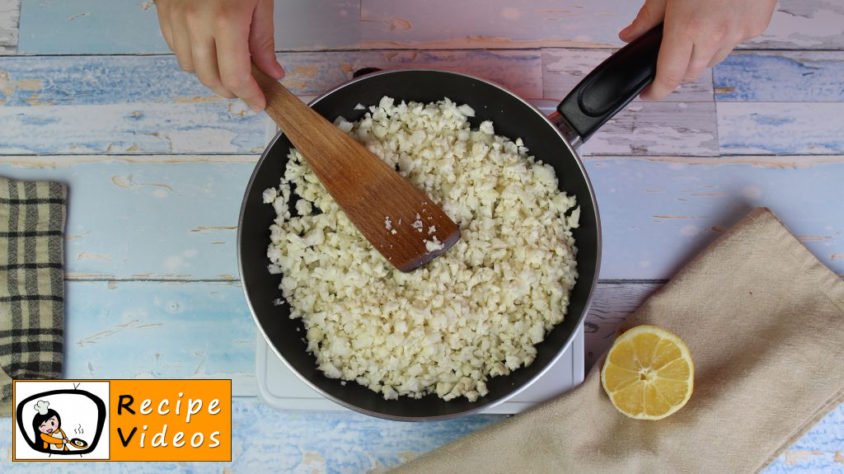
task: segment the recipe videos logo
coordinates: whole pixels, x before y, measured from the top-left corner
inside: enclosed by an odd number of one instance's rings
[[[231,461],[231,380],[93,380],[13,381],[13,461]]]

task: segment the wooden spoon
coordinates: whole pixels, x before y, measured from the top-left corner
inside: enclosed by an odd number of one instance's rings
[[[305,159],[328,191],[358,229],[390,263],[405,273],[425,264],[443,253],[460,239],[459,227],[435,203],[374,154],[301,101],[277,81],[266,75],[253,65],[253,74],[267,98],[266,111]]]

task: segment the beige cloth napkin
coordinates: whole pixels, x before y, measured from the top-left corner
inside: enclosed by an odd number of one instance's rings
[[[625,325],[654,324],[679,334],[689,345],[696,365],[695,390],[689,403],[673,416],[657,422],[628,419],[615,410],[601,387],[598,364],[581,387],[535,409],[438,449],[398,469],[407,472],[532,472],[752,472],[764,467],[831,409],[844,401],[844,282],[812,256],[768,209],[756,209],[687,265],[679,274],[647,300]]]

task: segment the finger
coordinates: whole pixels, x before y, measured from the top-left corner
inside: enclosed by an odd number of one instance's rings
[[[643,6],[642,6],[633,22],[619,32],[619,38],[623,41],[628,42],[632,41],[662,22],[665,15],[666,7],[666,0],[646,0]]]
[[[724,47],[718,50],[712,57],[706,67],[712,68],[716,66],[716,65],[720,63],[730,55],[733,50],[733,46],[727,46],[729,47]]]
[[[180,66],[184,71],[193,72],[194,70],[192,59],[190,36],[187,28],[175,26],[171,29],[173,41],[174,51]],[[181,22],[180,25],[185,25],[185,22]]]
[[[668,95],[680,85],[686,73],[691,57],[693,46],[692,40],[685,35],[675,34],[668,31],[663,38],[658,56],[655,80],[642,94],[642,98],[650,100],[660,99]]]
[[[212,37],[204,41],[200,41],[196,39],[192,39],[192,61],[198,78],[205,86],[211,89],[217,94],[223,97],[230,98],[234,98],[233,94],[222,86],[217,60],[216,46]]]
[[[253,14],[252,25],[250,33],[249,46],[253,61],[263,72],[278,80],[284,76],[284,70],[277,60],[275,54],[274,38],[273,15],[273,0],[259,0],[258,4]]]
[[[684,81],[690,82],[697,80],[697,79],[708,65],[713,57],[719,49],[719,44],[695,44],[691,56],[684,78]]]
[[[239,24],[233,24],[226,28],[219,30],[216,38],[217,56],[222,86],[246,102],[256,112],[265,109],[265,97],[251,73],[251,60],[249,52],[249,23],[252,16],[246,18],[246,21]]]
[[[172,30],[170,24],[170,14],[169,10],[162,5],[157,3],[156,5],[160,28],[162,35],[164,39],[171,51],[174,51],[174,47],[172,37]]]

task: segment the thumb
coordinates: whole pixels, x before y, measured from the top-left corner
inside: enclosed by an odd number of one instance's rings
[[[646,0],[633,22],[619,32],[619,38],[625,42],[631,42],[664,20],[666,8],[666,0]]]
[[[275,79],[279,79],[284,76],[284,70],[277,60],[275,55],[274,36],[273,13],[273,0],[258,0],[253,16],[249,39],[249,47],[253,62],[264,72]]]

